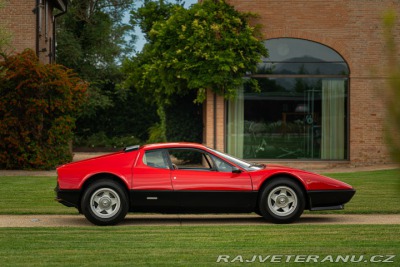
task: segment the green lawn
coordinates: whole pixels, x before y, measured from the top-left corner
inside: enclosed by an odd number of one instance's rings
[[[72,208],[67,208],[55,201],[55,194],[54,189],[56,185],[56,177],[0,177],[0,214],[77,214],[77,210]]]
[[[400,225],[394,225],[277,225],[267,225],[263,226],[212,226],[150,227],[97,227],[75,228],[26,228],[22,229],[12,228],[0,229],[0,252],[1,266],[115,266],[119,265],[130,266],[190,266],[231,265],[226,263],[215,263],[219,255],[228,255],[231,261],[239,255],[243,257],[243,261],[250,260],[255,254],[264,257],[271,255],[317,255],[321,258],[331,255],[335,258],[339,255],[344,256],[348,255],[353,256],[357,259],[363,255],[362,266],[399,266],[400,260],[398,256],[400,248]],[[363,263],[373,255],[396,255],[393,263]],[[313,264],[315,266],[344,266],[346,263],[332,263],[328,262]],[[266,262],[256,264],[260,266],[281,266],[281,264]],[[292,261],[288,266],[304,266],[306,263],[297,263]],[[237,259],[235,265],[250,265]],[[360,263],[352,263],[360,267]]]
[[[341,180],[350,184],[356,188],[357,192],[349,204],[346,205],[345,210],[334,212],[345,213],[369,213],[400,214],[400,170],[385,170],[380,171],[328,174],[328,176]],[[56,184],[56,177],[0,177],[0,214],[75,214],[78,212],[73,208],[68,208],[54,201],[55,194],[53,190]]]
[[[349,203],[345,205],[345,210],[339,211],[321,212],[324,213],[341,213],[364,214],[400,214],[400,170],[385,170],[381,171],[358,172],[350,173],[337,173],[325,174],[328,176],[345,182],[352,185],[357,191],[354,197]]]

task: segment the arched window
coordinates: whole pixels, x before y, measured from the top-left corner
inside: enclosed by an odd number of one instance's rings
[[[226,141],[227,152],[240,157],[251,159],[309,159],[344,160],[348,158],[348,84],[349,68],[344,59],[333,49],[318,43],[301,39],[285,38],[279,38],[264,41],[270,55],[259,64],[257,72],[249,75],[252,79],[257,79],[261,88],[261,92],[254,92],[245,87],[238,90],[238,98],[229,102],[227,110]]]

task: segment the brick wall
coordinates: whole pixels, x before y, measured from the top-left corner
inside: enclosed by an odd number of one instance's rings
[[[321,43],[337,51],[348,63],[350,70],[350,87],[349,91],[350,107],[350,127],[349,131],[350,155],[350,165],[363,165],[390,162],[384,139],[385,102],[382,96],[386,87],[385,56],[385,48],[382,23],[382,14],[390,8],[394,8],[400,15],[400,1],[386,0],[332,0],[328,1],[312,0],[229,0],[238,10],[255,12],[261,16],[254,21],[263,25],[263,34],[266,39],[284,37],[305,39]],[[224,131],[217,127],[217,143],[224,142]],[[400,45],[400,24],[398,23],[395,31],[399,33],[396,37],[396,43]],[[220,128],[224,121],[223,117],[217,116],[221,120],[217,123]],[[205,139],[207,144],[212,143],[209,139]],[[210,125],[208,123],[205,128],[209,129]],[[206,113],[210,112],[209,106]],[[222,107],[224,103],[219,103]]]
[[[36,48],[35,42],[36,30],[36,16],[32,11],[35,6],[35,0],[5,0],[5,5],[0,11],[0,23],[1,27],[5,27],[12,36],[12,40],[11,47],[6,50],[9,52],[20,52],[27,48],[33,49],[35,52]]]
[[[36,35],[37,21],[35,6],[36,8],[36,0],[4,0],[5,4],[4,8],[0,9],[0,23],[1,27],[5,27],[12,36],[11,46],[6,51],[12,53],[16,52],[20,52],[28,48],[29,48],[36,52]],[[55,51],[52,51],[53,33],[53,6],[52,1],[47,0],[42,0],[40,8],[41,15],[39,37],[39,51],[38,55],[40,60],[45,63],[50,63],[51,61],[50,55]]]
[[[208,89],[206,101],[203,109],[204,113],[203,115],[205,128],[203,134],[203,139],[206,146],[214,148],[220,151],[225,151],[225,101],[223,97],[216,95],[209,90]]]

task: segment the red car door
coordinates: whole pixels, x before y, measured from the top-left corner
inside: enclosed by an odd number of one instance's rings
[[[169,151],[170,159],[173,164],[173,170],[171,170],[171,179],[175,197],[178,199],[180,208],[188,212],[212,212],[231,211],[244,212],[252,209],[255,204],[257,195],[252,189],[252,184],[250,175],[245,171],[233,172],[234,166],[226,162],[219,158],[204,151],[185,149],[174,149]]]
[[[154,150],[142,151],[138,158],[135,166],[133,169],[133,176],[131,192],[130,191],[131,199],[130,203],[133,210],[138,211],[147,211],[162,212],[171,209],[175,209],[178,204],[173,197],[173,188],[171,182],[171,172],[169,163],[164,150],[160,149],[161,150]]]

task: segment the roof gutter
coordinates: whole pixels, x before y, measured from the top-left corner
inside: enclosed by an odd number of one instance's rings
[[[67,11],[68,1],[66,0],[56,0],[55,3],[56,1],[56,5],[58,9],[62,11],[62,14],[60,16],[63,14],[65,14]]]
[[[65,12],[66,14],[68,10],[68,6],[67,1],[63,2],[65,1],[57,1],[59,9],[59,10],[63,11],[62,12],[55,15],[54,18],[60,17],[61,16],[65,14]]]
[[[68,9],[68,3],[66,0],[65,3],[62,1],[58,1],[60,8],[61,12],[53,16],[53,23],[52,40],[53,38],[52,45],[52,51],[51,59],[52,57],[52,62],[55,62],[56,41],[56,19],[61,16],[67,13]]]
[[[37,15],[36,16],[36,54],[39,58],[40,48],[40,39],[42,32],[42,12],[41,10],[43,3],[44,0],[36,0],[36,5],[32,12]],[[55,22],[56,18],[61,16],[65,14],[67,12],[68,6],[68,1],[66,0],[57,0],[55,1],[54,2],[54,7],[61,11],[61,12],[53,16],[53,39],[55,43]],[[47,16],[47,14],[44,15]],[[53,52],[54,54],[54,49]]]

